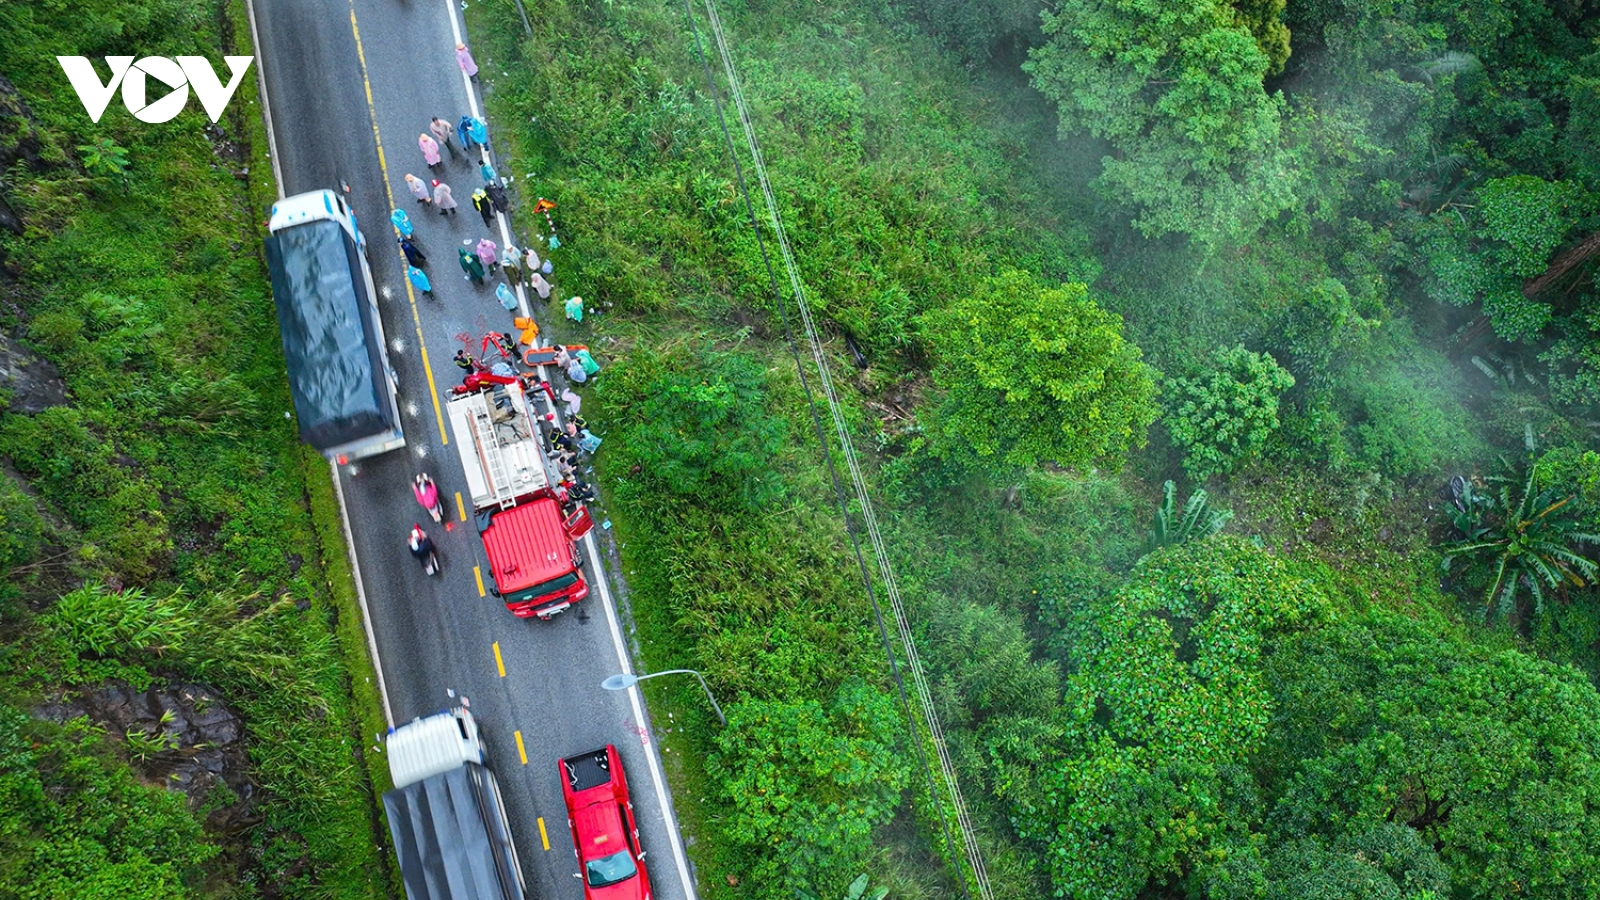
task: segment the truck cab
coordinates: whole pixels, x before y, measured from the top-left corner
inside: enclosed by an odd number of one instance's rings
[[[383,794],[383,805],[408,900],[526,900],[529,896],[510,828],[506,807],[497,780],[485,764],[485,756],[476,721],[464,706],[415,720],[391,730],[384,748],[395,788]]]
[[[501,599],[516,617],[547,620],[587,596],[589,589],[582,571],[583,560],[575,545],[592,527],[592,519],[582,506],[567,515],[553,483],[538,422],[520,385],[494,383],[456,395],[448,403],[448,414],[461,458],[491,575],[489,591]]]
[[[342,196],[328,189],[281,199],[271,209],[265,248],[291,390],[302,439],[339,465],[405,446],[397,399],[397,380],[386,354],[386,341],[363,237],[353,212]]]

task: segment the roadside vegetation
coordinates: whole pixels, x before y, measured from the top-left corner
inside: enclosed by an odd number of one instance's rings
[[[33,373],[7,391],[0,419],[0,633],[0,896],[21,898],[382,897],[391,894],[363,751],[383,724],[368,670],[325,464],[300,446],[293,426],[267,280],[259,256],[259,222],[274,196],[252,71],[216,127],[195,107],[165,125],[147,125],[115,110],[93,125],[62,80],[55,55],[149,54],[252,54],[241,5],[156,0],[0,6],[7,48],[0,66],[0,205],[8,220],[0,235],[0,316],[16,366]]]
[[[980,2],[777,4],[748,0],[721,9],[765,156],[873,487],[998,897],[1592,897],[1600,889],[1599,596],[1592,582],[1600,513],[1594,272],[1600,260],[1600,25],[1573,5],[1176,4]],[[860,872],[898,897],[954,896],[958,889],[863,590],[682,5],[525,1],[535,34],[525,40],[511,0],[487,0],[467,11],[505,153],[522,189],[559,203],[562,282],[604,315],[554,332],[602,349],[592,420],[646,664],[705,670],[730,715],[721,730],[690,686],[651,682],[653,707],[670,713],[669,761],[706,897],[844,897]]]

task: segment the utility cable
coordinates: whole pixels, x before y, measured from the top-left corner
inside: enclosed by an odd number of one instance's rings
[[[734,66],[714,0],[704,0],[708,20],[715,36],[733,104],[736,108],[798,310],[836,433],[893,613],[900,644],[912,675],[923,724],[927,728],[939,760],[941,772],[965,845],[964,854],[983,900],[994,897],[917,651],[888,553],[833,383],[817,330],[805,300],[804,290]],[[689,1],[684,2],[698,54],[703,67],[769,281],[779,305],[786,336],[841,511],[905,713],[912,724],[913,742],[921,765],[927,777],[930,800],[936,804],[941,825],[964,895],[971,898],[937,789],[909,697],[844,492],[794,333],[784,293],[780,289],[726,119]]]

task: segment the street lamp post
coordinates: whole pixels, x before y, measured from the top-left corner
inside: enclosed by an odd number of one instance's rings
[[[722,710],[710,690],[703,676],[698,671],[687,669],[672,669],[643,675],[625,674],[612,675],[602,682],[602,688],[609,690],[624,690],[633,686],[640,681],[666,674],[692,674],[697,678],[720,722],[726,728],[727,722]]]

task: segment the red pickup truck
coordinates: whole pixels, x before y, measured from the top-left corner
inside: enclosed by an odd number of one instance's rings
[[[586,900],[649,900],[651,893],[635,820],[620,756],[613,744],[606,747],[561,760],[562,787],[577,856],[582,872]]]

